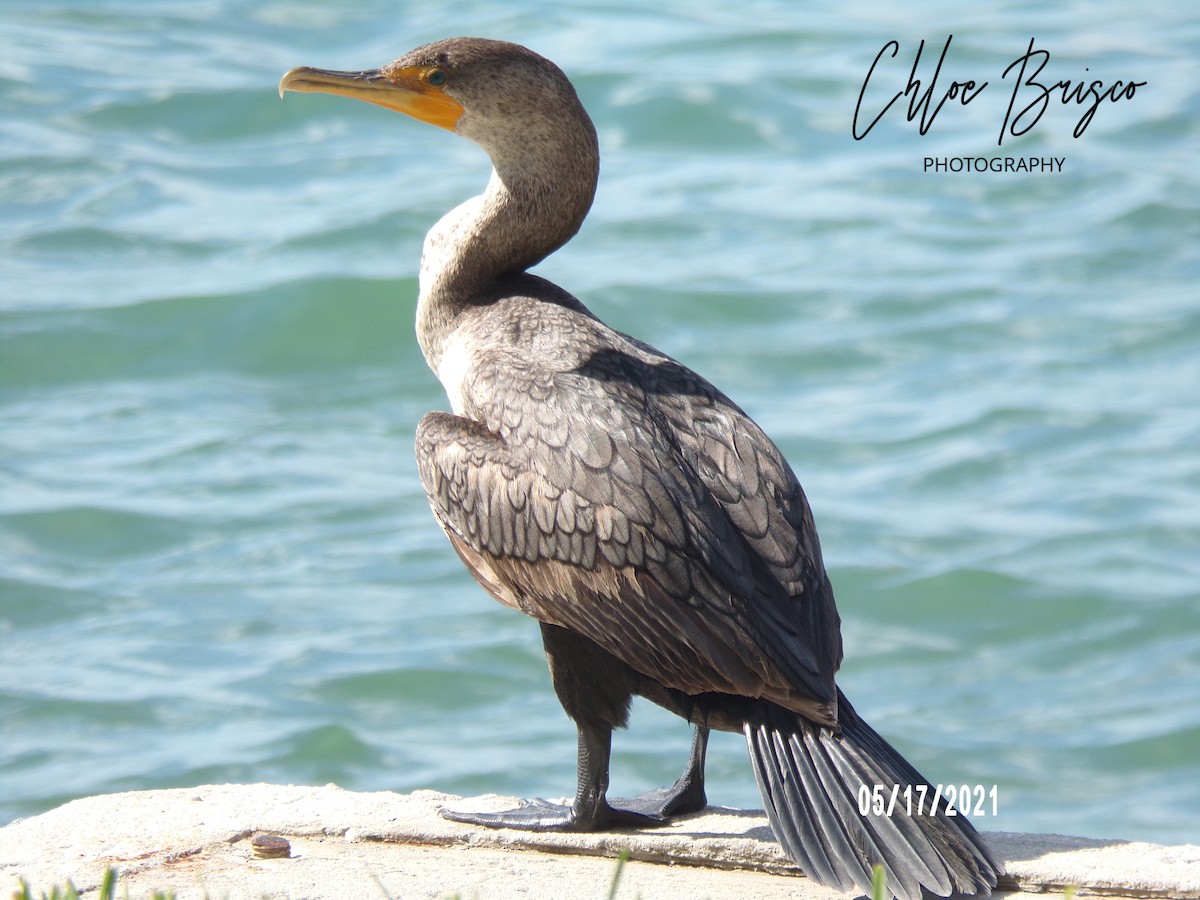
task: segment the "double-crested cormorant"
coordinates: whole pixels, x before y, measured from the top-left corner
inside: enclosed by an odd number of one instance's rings
[[[810,509],[795,475],[772,441],[741,409],[701,377],[649,345],[608,328],[570,293],[526,271],[575,235],[592,203],[599,167],[595,129],[566,76],[554,64],[520,45],[462,37],[422,47],[377,70],[348,73],[297,67],[283,77],[279,90],[332,93],[376,103],[462,135],[485,149],[495,167],[486,191],[445,215],[428,234],[422,254],[416,328],[423,355],[446,389],[453,412],[430,412],[420,422],[415,440],[420,476],[434,514],[467,568],[492,597],[539,620],[556,693],[578,729],[578,786],[571,807],[532,800],[504,813],[442,812],[462,823],[541,830],[587,830],[652,824],[705,807],[704,756],[710,728],[744,733],[769,820],[784,849],[812,879],[846,890],[869,890],[874,863],[883,864],[888,887],[900,897],[989,893],[1001,871],[966,818],[939,809],[863,816],[858,791],[925,785],[927,781],[858,716],[834,683],[842,655],[840,624]],[[647,697],[697,726],[686,771],[674,785],[628,801],[606,799],[612,729],[626,725],[632,695]]]

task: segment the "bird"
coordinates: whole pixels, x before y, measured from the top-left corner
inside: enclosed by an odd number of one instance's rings
[[[414,433],[419,476],[434,516],[468,571],[491,598],[538,621],[555,693],[578,732],[577,786],[570,805],[535,799],[496,813],[441,809],[450,820],[479,826],[544,831],[588,831],[655,826],[706,807],[705,756],[711,729],[744,734],[769,823],[782,848],[808,877],[843,891],[870,891],[876,864],[897,898],[989,894],[1004,871],[965,816],[946,805],[862,812],[862,796],[935,795],[928,781],[860,717],[834,681],[843,653],[839,617],[809,501],[780,449],[741,408],[704,378],[653,346],[609,327],[570,292],[528,270],[573,238],[592,205],[600,175],[597,131],[567,75],[556,64],[520,44],[463,36],[420,46],[381,68],[349,72],[298,66],[284,74],[278,91],[323,93],[367,101],[454,133],[482,147],[493,167],[485,190],[445,214],[426,235],[420,262],[415,334],[425,359],[444,387],[451,410],[424,414]],[[613,731],[625,727],[634,696],[645,697],[695,726],[685,771],[674,784],[625,800],[607,797]]]

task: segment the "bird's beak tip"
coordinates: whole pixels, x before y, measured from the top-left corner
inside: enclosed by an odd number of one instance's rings
[[[278,85],[279,98],[283,99],[291,84],[300,73],[304,71],[304,67],[295,67],[286,72],[282,77]]]

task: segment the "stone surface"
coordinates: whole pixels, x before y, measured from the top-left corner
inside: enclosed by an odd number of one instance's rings
[[[423,790],[409,794],[348,792],[331,785],[317,788],[258,784],[125,793],[86,798],[0,829],[0,897],[28,880],[37,895],[69,880],[83,893],[97,889],[106,867],[118,868],[121,888],[135,900],[155,890],[171,890],[180,898],[410,898],[606,898],[621,849],[633,859],[621,872],[619,898],[698,897],[765,900],[778,897],[830,900],[844,896],[806,880],[780,851],[761,812],[713,808],[656,830],[584,835],[539,834],[490,830],[449,822],[436,814],[441,805],[467,809],[502,808],[513,804],[511,797],[459,798]],[[984,838],[1008,867],[1010,891],[1060,892],[1067,885],[1113,897],[1200,898],[1200,848],[1040,835],[988,833]],[[264,858],[251,839],[265,834],[288,840],[290,856]]]

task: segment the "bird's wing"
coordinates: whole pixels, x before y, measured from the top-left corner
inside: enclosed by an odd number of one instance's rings
[[[818,720],[832,719],[833,675],[841,654],[836,615],[807,506],[796,480],[770,441],[736,407],[679,364],[640,353],[631,345],[632,354],[605,350],[571,372],[523,372],[514,358],[479,376],[494,384],[502,368],[507,398],[478,411],[488,424],[444,413],[427,414],[417,430],[417,453],[421,478],[433,510],[465,564],[493,597],[534,617],[584,635],[650,678],[689,694],[716,692],[772,699]]]
[[[659,390],[659,407],[680,445],[684,458],[691,464],[709,496],[715,500],[749,550],[754,565],[764,567],[768,576],[756,575],[758,581],[777,584],[781,590],[768,592],[760,601],[756,613],[768,621],[787,620],[798,630],[820,673],[831,681],[842,660],[840,621],[824,565],[813,514],[798,479],[776,445],[755,422],[727,398],[686,368],[669,360],[657,367],[667,388]]]

